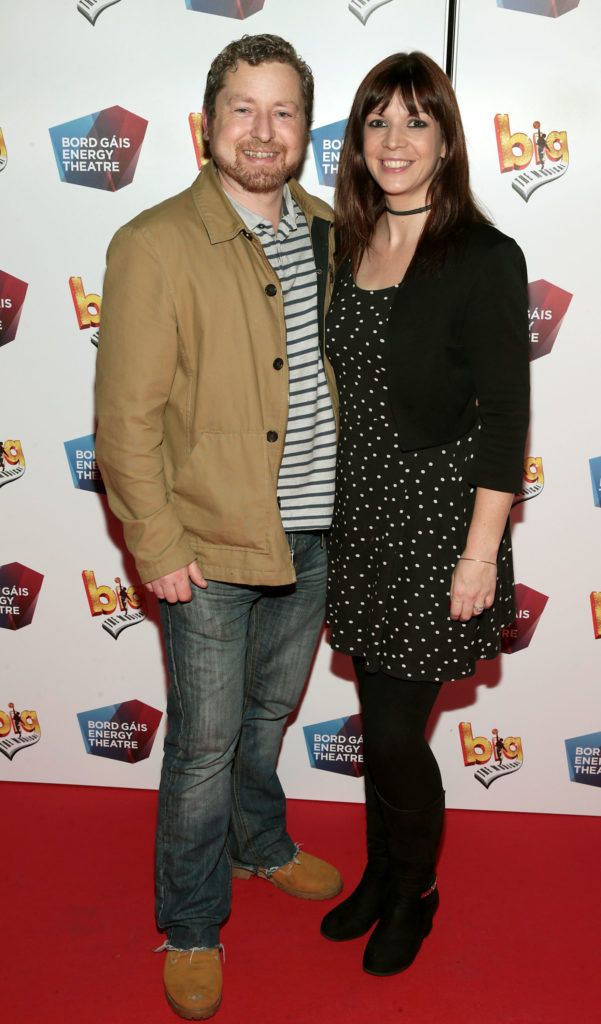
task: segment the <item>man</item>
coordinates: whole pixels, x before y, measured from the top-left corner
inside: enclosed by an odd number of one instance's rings
[[[219,927],[230,911],[231,876],[259,875],[291,895],[322,900],[338,893],[342,882],[335,868],[299,849],[285,830],[285,798],[275,770],[286,719],[299,700],[323,621],[326,563],[324,536],[331,522],[335,460],[334,382],[323,352],[323,316],[332,281],[330,208],[304,191],[292,177],[304,157],[312,111],[312,73],[287,42],[273,35],[258,35],[230,43],[210,66],[202,118],[212,157],[190,189],[144,213],[119,231],[109,247],[97,375],[97,455],[112,508],[120,519],[143,582],[161,601],[161,618],[169,668],[168,728],[160,790],[156,856],[156,906],[158,926],[167,933],[164,980],[168,1001],[182,1017],[201,1020],[215,1013],[221,998]]]

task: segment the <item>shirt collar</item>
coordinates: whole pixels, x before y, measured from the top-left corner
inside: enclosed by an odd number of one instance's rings
[[[262,215],[250,210],[224,190],[224,194],[241,218],[249,230],[256,232],[260,227],[272,229],[272,225],[264,219]],[[283,189],[282,212],[278,230],[282,230],[286,235],[297,228],[297,219],[294,207],[294,201],[288,183],[286,183]]]

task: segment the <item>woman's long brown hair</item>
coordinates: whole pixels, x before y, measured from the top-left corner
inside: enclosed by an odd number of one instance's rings
[[[337,264],[350,257],[353,273],[357,272],[362,258],[372,239],[376,223],[385,207],[384,194],[369,173],[363,155],[364,125],[369,114],[383,111],[397,92],[411,116],[416,116],[420,110],[432,117],[440,127],[446,151],[428,189],[428,202],[432,204],[410,269],[434,267],[441,262],[450,236],[464,224],[491,222],[478,206],[471,192],[466,143],[456,98],[448,77],[431,58],[418,51],[410,53],[398,53],[387,57],[370,71],[359,86],[350,113],[338,168],[335,203],[338,238]]]

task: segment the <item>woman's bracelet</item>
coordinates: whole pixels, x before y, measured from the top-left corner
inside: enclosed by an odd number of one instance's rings
[[[497,562],[486,560],[473,558],[466,556],[459,556],[459,560],[465,560],[487,564],[492,565],[496,567],[497,566]]]

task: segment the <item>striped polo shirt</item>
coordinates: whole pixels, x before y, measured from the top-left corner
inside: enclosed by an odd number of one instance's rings
[[[285,184],[281,220],[276,234],[271,223],[244,207],[226,192],[228,198],[246,225],[260,240],[267,258],[278,276],[283,292],[289,376],[289,411],[283,456],[279,474],[277,493],[283,526],[286,531],[329,530],[333,513],[336,454],[336,436],[335,419],[319,346],[317,295],[317,276],[309,229],[304,215]]]

